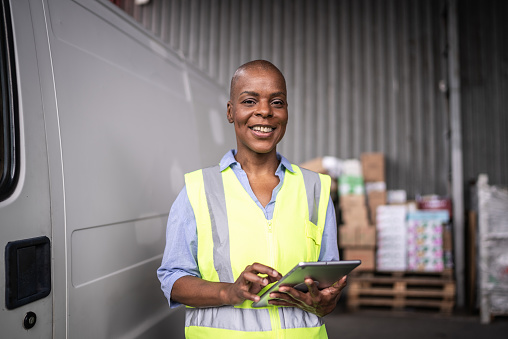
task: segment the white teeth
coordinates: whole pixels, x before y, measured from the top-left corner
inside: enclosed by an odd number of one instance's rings
[[[255,126],[252,128],[254,131],[258,131],[267,133],[272,131],[273,129],[274,128],[263,126]]]

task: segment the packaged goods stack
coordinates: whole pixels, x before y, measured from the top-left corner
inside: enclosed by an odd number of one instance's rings
[[[415,211],[408,214],[407,231],[407,241],[408,247],[407,251],[408,261],[408,270],[413,271],[436,272],[441,272],[444,270],[443,249],[443,233],[444,225],[448,223],[449,219],[448,211]]]
[[[417,202],[418,210],[427,211],[441,211],[442,220],[447,212],[448,217],[442,223],[442,234],[443,242],[442,246],[443,254],[443,272],[451,276],[454,264],[453,263],[452,226],[451,222],[452,214],[452,203],[450,198],[433,195],[426,195],[428,196],[417,197]]]
[[[433,308],[444,314],[449,314],[454,307],[455,287],[452,274],[446,274],[447,261],[444,249],[452,253],[451,242],[451,233],[446,231],[450,213],[445,209],[451,208],[451,201],[432,201],[426,198],[421,201],[407,201],[406,191],[402,189],[387,191],[385,180],[385,161],[383,153],[362,153],[361,162],[367,209],[370,221],[376,234],[375,246],[370,249],[374,251],[375,268],[369,267],[370,272],[360,272],[352,276],[348,284],[347,306],[352,310],[361,307],[386,307],[399,310],[421,308]],[[345,246],[345,259],[361,259],[361,255],[350,250],[358,247]],[[352,198],[343,197],[341,209],[347,212]],[[353,242],[358,238],[344,236],[342,241]],[[341,234],[348,234],[346,228],[342,225]],[[418,209],[434,209],[434,211],[423,211]],[[356,205],[364,202],[357,198]],[[345,225],[349,222],[345,214]]]
[[[343,225],[339,226],[339,247],[343,249],[343,259],[347,260],[352,259],[357,259],[362,260],[362,265],[356,270],[373,270],[375,267],[375,228],[369,225],[368,212],[365,197],[364,184],[360,162],[354,159],[344,161],[342,174],[339,178],[340,209],[342,214]]]
[[[393,206],[385,205],[377,207],[377,221],[376,225],[377,233],[377,238],[376,267],[378,271],[405,271],[407,266],[406,255],[407,250],[406,243],[406,223],[407,211],[405,205],[395,205]]]
[[[395,310],[437,309],[441,314],[450,314],[454,308],[455,284],[451,275],[442,275],[443,267],[442,235],[443,223],[449,213],[445,211],[417,211],[413,209],[414,205],[399,204],[401,205],[385,205],[377,207],[377,236],[376,271],[369,275],[359,275],[352,278],[349,283],[347,304],[352,311],[361,307],[383,307]]]

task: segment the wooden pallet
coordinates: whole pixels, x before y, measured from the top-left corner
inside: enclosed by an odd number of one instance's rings
[[[456,286],[450,275],[432,274],[408,272],[402,272],[382,273],[372,272],[348,277],[347,305],[350,310],[356,310],[367,307],[386,308],[393,310],[426,309],[426,310],[433,309],[445,314],[451,314],[454,304]]]
[[[430,277],[434,278],[437,277],[441,277],[444,279],[453,280],[453,269],[445,269],[445,270],[438,272],[414,271],[387,271],[365,270],[361,271],[357,270],[353,270],[348,276],[349,277],[395,277]]]

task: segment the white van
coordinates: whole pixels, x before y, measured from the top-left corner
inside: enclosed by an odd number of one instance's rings
[[[225,119],[227,92],[190,65],[180,56],[169,49],[107,0],[1,0],[1,95],[2,103],[0,133],[0,244],[4,252],[0,257],[0,326],[0,338],[183,338],[183,313],[181,309],[171,311],[161,291],[156,274],[164,250],[167,215],[174,199],[182,187],[185,172],[216,163],[234,142],[233,131]]]

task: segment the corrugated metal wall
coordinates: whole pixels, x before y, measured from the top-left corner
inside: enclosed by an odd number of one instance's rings
[[[279,150],[293,162],[298,163],[319,156],[330,155],[342,158],[358,158],[364,151],[382,151],[387,156],[387,184],[389,189],[406,189],[410,198],[416,193],[448,195],[449,159],[449,122],[446,99],[439,88],[440,81],[446,79],[447,72],[445,59],[446,37],[443,12],[446,0],[340,0],[242,0],[151,0],[147,5],[139,6],[133,4],[133,0],[111,0],[163,42],[179,52],[190,62],[228,89],[230,78],[237,66],[247,61],[259,58],[268,59],[278,66],[286,76],[289,90],[290,125]]]
[[[508,2],[491,0],[479,1],[463,0],[458,2],[459,16],[461,84],[461,102],[463,122],[464,174],[465,180],[477,178],[478,174],[485,173],[489,175],[489,183],[496,185],[508,186],[508,20]]]

